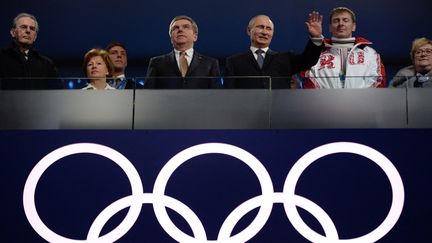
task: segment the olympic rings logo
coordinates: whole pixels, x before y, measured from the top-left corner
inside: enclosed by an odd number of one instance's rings
[[[77,143],[58,148],[47,155],[38,162],[29,175],[25,184],[23,195],[23,201],[25,214],[32,227],[41,237],[50,242],[65,242],[69,243],[86,242],[116,242],[130,230],[139,216],[143,203],[152,204],[157,219],[163,229],[175,240],[179,242],[246,242],[251,239],[263,228],[269,217],[274,203],[283,203],[286,215],[293,226],[303,237],[312,242],[332,242],[360,243],[377,241],[386,235],[394,226],[400,217],[404,203],[404,186],[399,173],[389,159],[375,149],[361,144],[348,142],[336,142],[320,146],[308,152],[297,161],[288,173],[282,192],[274,192],[272,181],[266,169],[258,159],[248,152],[236,146],[220,143],[208,143],[196,145],[179,152],[166,163],[157,176],[152,193],[144,193],[142,183],[138,173],[132,163],[124,156],[114,149],[102,145],[89,143]],[[106,208],[96,217],[89,230],[86,240],[78,240],[67,238],[56,233],[46,226],[39,216],[35,204],[35,190],[39,180],[47,168],[63,157],[81,153],[89,153],[104,156],[119,165],[129,179],[133,194],[120,199],[114,202]],[[334,223],[324,210],[313,202],[306,198],[295,194],[296,185],[301,175],[305,169],[319,158],[336,153],[351,153],[361,155],[375,162],[386,174],[391,185],[392,193],[392,204],[386,217],[380,225],[368,234],[353,239],[340,239]],[[218,234],[217,240],[208,240],[205,229],[197,215],[186,205],[174,198],[165,195],[165,188],[170,177],[179,166],[196,156],[213,153],[224,154],[237,158],[250,167],[256,175],[261,186],[262,194],[246,201],[232,211],[223,223]],[[129,211],[121,223],[110,232],[104,235],[100,235],[102,229],[108,220],[119,211],[130,206]],[[193,237],[180,230],[172,221],[167,214],[166,207],[170,208],[183,217],[192,229]],[[298,213],[297,207],[301,207],[315,217],[322,227],[325,235],[318,234],[306,224]],[[232,231],[241,218],[249,212],[260,207],[256,216],[248,226],[236,235],[232,235]]]

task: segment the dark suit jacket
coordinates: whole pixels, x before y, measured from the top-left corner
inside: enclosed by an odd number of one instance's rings
[[[149,64],[147,72],[146,79],[144,86],[145,88],[160,89],[198,89],[221,88],[220,74],[218,61],[216,59],[205,56],[195,51],[193,55],[192,60],[186,74],[185,78],[181,78],[181,73],[177,64],[174,51],[167,54],[151,58]],[[216,77],[214,78],[207,78],[209,77]]]
[[[227,88],[252,89],[258,89],[269,88],[269,84],[270,78],[230,78],[230,76],[266,76],[271,77],[272,89],[290,88],[290,76],[299,72],[316,64],[318,61],[322,47],[314,44],[309,40],[302,54],[298,55],[290,52],[279,53],[269,49],[265,56],[263,67],[264,68],[260,69],[254,56],[250,50],[242,54],[235,55],[227,58],[225,66],[225,76],[224,87]]]
[[[0,89],[52,89],[63,88],[63,85],[60,79],[58,79],[58,72],[53,62],[48,58],[39,54],[36,50],[30,49],[28,53],[28,61],[19,50],[18,46],[14,42],[10,47],[0,50]]]

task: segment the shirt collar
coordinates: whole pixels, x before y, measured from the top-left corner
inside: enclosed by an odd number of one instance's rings
[[[251,45],[250,50],[253,51],[251,52],[255,54],[256,50],[260,49],[264,51],[264,54],[266,54],[269,48],[270,47],[260,48],[259,48],[252,46]]]
[[[83,88],[85,89],[90,90],[97,90],[95,86],[93,86],[90,82],[87,87]],[[116,88],[114,88],[107,83],[104,89],[105,90],[112,90]]]
[[[188,57],[192,57],[194,52],[194,50],[195,49],[191,48],[186,50],[185,51]],[[174,51],[177,57],[178,55],[179,57],[180,52],[179,50],[174,49]]]

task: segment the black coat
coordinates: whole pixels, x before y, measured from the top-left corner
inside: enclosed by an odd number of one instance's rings
[[[0,51],[0,76],[1,80],[0,87],[3,89],[45,89],[62,88],[62,82],[58,78],[58,72],[53,62],[48,58],[39,54],[36,50],[30,49],[28,53],[28,59],[26,59],[23,53],[19,51],[17,44],[12,44],[11,46]]]
[[[144,87],[146,88],[159,89],[198,89],[221,88],[219,65],[217,59],[205,56],[195,51],[193,55],[192,60],[188,68],[185,78],[181,78],[181,73],[177,64],[174,51],[161,56],[154,57],[150,59]],[[215,78],[208,78],[213,77]]]
[[[229,57],[226,59],[225,70],[225,78],[224,87],[228,88],[249,89],[268,89],[270,80],[274,89],[289,88],[290,86],[290,79],[292,75],[297,73],[314,65],[317,63],[321,52],[322,46],[317,46],[309,40],[305,48],[303,53],[298,55],[291,52],[287,52],[279,53],[269,49],[268,50],[265,56],[263,67],[260,69],[252,52],[249,49],[247,52]],[[255,78],[236,78],[232,76],[258,76]],[[267,78],[262,77],[267,75]]]

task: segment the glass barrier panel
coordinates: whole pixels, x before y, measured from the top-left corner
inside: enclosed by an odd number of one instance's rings
[[[0,90],[0,129],[133,129],[133,113],[134,89],[117,92],[115,90],[108,90],[105,92],[94,92],[82,89],[88,85],[88,80],[81,78],[56,78],[52,79],[44,78],[39,79],[7,79],[7,82],[23,82],[18,84],[14,83],[14,89],[10,86],[5,89]],[[79,84],[73,86],[73,90],[67,83]],[[58,88],[59,83],[66,85]]]
[[[9,77],[5,78],[0,78],[0,90],[43,90],[60,89],[64,89],[64,84],[62,78],[42,77]]]
[[[364,88],[383,88],[387,87],[386,77],[382,76],[347,76],[343,75],[335,76],[324,76],[326,77],[318,76],[306,76],[303,74],[297,74],[292,76],[291,83],[291,87],[295,88],[308,89],[341,89]],[[280,79],[278,78],[272,78],[275,79]]]
[[[420,80],[418,76],[405,78],[400,89],[390,88],[386,89],[352,88],[321,88],[307,86],[307,81],[298,77],[243,77],[127,77],[124,82],[114,83],[112,79],[93,79],[78,77],[40,78],[4,78],[0,80],[0,129],[243,129],[332,128],[387,128],[432,127],[432,107],[428,104],[432,104],[432,89],[415,89],[408,85],[411,80]],[[362,84],[383,79],[382,77],[346,77],[345,82]],[[425,88],[430,79],[424,78],[421,87]],[[92,89],[102,89],[108,92],[91,92]],[[331,77],[332,79],[340,81],[340,77]],[[117,84],[120,89],[114,89]]]
[[[223,86],[223,79],[219,76],[215,77],[207,76],[180,77],[176,76],[166,76],[164,77],[155,77],[137,78],[140,80],[144,80],[144,88],[149,89],[221,89]]]
[[[221,89],[222,81],[219,77],[195,77],[186,79],[175,77],[156,78],[152,77],[145,80],[145,87],[152,87],[149,89],[135,90],[135,121],[134,125],[135,129],[265,129],[269,128],[269,110],[271,99],[270,93],[268,89]],[[150,86],[148,82],[152,82]]]

